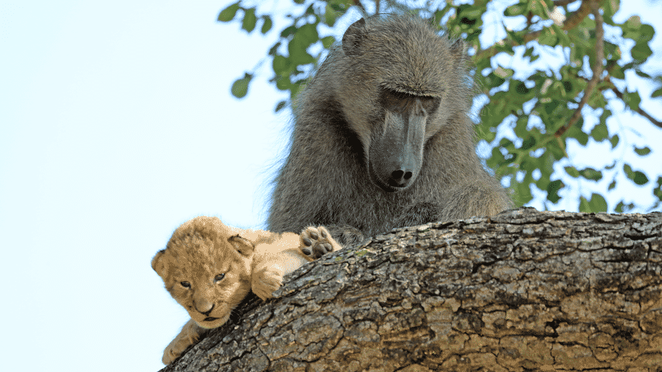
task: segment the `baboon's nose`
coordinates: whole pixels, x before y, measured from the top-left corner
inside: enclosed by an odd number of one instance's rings
[[[392,186],[401,187],[407,186],[409,182],[413,175],[412,171],[397,170],[391,173],[391,181]]]

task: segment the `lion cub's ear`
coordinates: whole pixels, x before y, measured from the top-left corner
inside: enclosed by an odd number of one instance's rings
[[[154,257],[153,258],[151,263],[152,267],[157,273],[157,274],[163,278],[165,278],[166,272],[165,264],[162,259],[164,255],[165,251],[165,249],[161,249],[163,250],[158,251]]]
[[[228,242],[230,242],[235,249],[241,254],[249,258],[253,253],[254,247],[252,243],[248,240],[244,238],[239,235],[235,235],[228,238]]]

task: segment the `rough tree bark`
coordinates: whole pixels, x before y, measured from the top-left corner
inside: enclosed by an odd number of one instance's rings
[[[259,300],[248,301],[238,322],[232,322],[214,331],[164,371],[511,371],[542,370],[661,371],[662,363],[662,213],[617,215],[535,211],[527,208],[502,213],[492,218],[479,218],[400,229],[373,239],[366,245],[337,252],[296,271],[277,293],[278,298],[262,304]]]

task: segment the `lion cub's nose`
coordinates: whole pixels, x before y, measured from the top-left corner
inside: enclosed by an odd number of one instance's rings
[[[194,306],[197,311],[202,314],[208,316],[214,308],[214,304],[204,299],[200,299],[202,300],[195,301]]]

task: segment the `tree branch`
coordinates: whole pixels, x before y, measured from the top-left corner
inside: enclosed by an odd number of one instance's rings
[[[556,0],[553,2],[555,6],[565,6],[578,0]]]
[[[365,18],[366,15],[367,17],[367,12],[365,8],[361,2],[359,1],[361,0],[353,0],[354,5],[360,8],[361,12]]]
[[[292,273],[272,301],[259,302],[238,321],[216,329],[163,371],[171,372],[288,371],[404,371],[411,372],[488,370],[504,372],[529,370],[560,371],[586,370],[645,371],[662,366],[662,213],[627,214],[539,212],[527,207],[492,216],[399,229],[374,238],[364,246],[347,248],[323,257]]]
[[[601,78],[603,69],[604,49],[604,38],[603,21],[600,13],[599,2],[598,0],[586,0],[582,2],[582,8],[585,3],[590,3],[590,8],[595,18],[596,26],[595,32],[596,34],[596,55],[594,65],[592,68],[593,75],[586,88],[577,108],[568,122],[557,130],[554,136],[558,138],[562,136],[566,131],[578,121],[581,116],[581,111],[593,92],[594,89]]]
[[[541,34],[543,30],[540,30],[528,33],[523,36],[523,43],[519,43],[513,40],[500,40],[492,46],[476,53],[474,59],[491,58],[498,53],[497,47],[507,44],[512,47],[520,45],[524,45],[529,42],[538,38]],[[582,3],[577,11],[569,15],[565,21],[564,21],[562,29],[565,31],[569,30],[575,27],[591,12],[591,8],[589,4],[593,0],[582,0]]]
[[[639,107],[636,111],[639,114],[647,119],[652,123],[658,127],[662,128],[662,122],[654,118],[649,114]],[[622,92],[614,85],[610,81],[610,88],[615,94],[619,99],[624,100],[624,96]]]
[[[617,98],[625,102],[624,94],[615,86],[611,80],[609,75],[608,75],[601,81],[607,83],[607,84],[598,89],[604,90],[609,89],[615,94]],[[653,124],[658,127],[662,128],[662,122],[656,119],[651,115],[641,108],[639,107],[636,112],[647,119]],[[576,78],[585,81],[588,85],[589,80],[584,77],[576,76]],[[612,74],[608,66],[606,70],[608,74]],[[485,94],[489,94],[489,91],[484,91]]]

